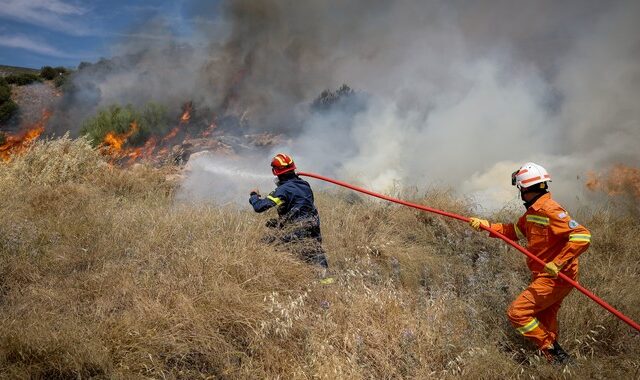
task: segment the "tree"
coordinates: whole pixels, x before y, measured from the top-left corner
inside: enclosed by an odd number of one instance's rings
[[[315,111],[324,111],[328,110],[332,108],[336,105],[341,103],[351,98],[355,95],[355,91],[345,84],[344,84],[334,92],[327,90],[322,91],[320,95],[312,102],[311,108]]]

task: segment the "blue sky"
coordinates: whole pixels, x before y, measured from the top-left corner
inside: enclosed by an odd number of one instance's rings
[[[45,65],[75,67],[82,61],[95,61],[101,57],[110,57],[112,45],[134,33],[136,28],[153,18],[161,17],[167,21],[176,36],[187,37],[193,33],[192,19],[187,15],[195,13],[185,1],[157,0],[153,1],[121,0],[0,0],[0,64],[7,65],[39,68]]]

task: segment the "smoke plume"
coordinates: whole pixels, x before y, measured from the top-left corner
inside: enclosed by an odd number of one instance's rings
[[[69,109],[82,109],[86,113],[108,104],[156,101],[175,107],[187,100],[212,112],[234,114],[248,119],[253,130],[286,134],[288,143],[247,158],[239,157],[233,162],[269,174],[268,157],[279,150],[293,154],[300,169],[336,176],[386,192],[399,185],[449,186],[467,195],[472,194],[489,209],[515,198],[508,176],[523,163],[531,160],[547,167],[553,178],[552,189],[561,202],[572,202],[583,195],[584,173],[618,164],[640,166],[640,107],[636,106],[640,93],[640,4],[635,1],[436,1],[404,0],[391,2],[379,0],[229,0],[216,3],[193,0],[185,5],[184,13],[193,19],[197,31],[186,42],[175,38],[159,18],[140,27],[140,32],[156,38],[131,38],[113,49],[115,58],[107,70],[77,75],[76,86],[87,93],[70,102]],[[344,82],[357,91],[351,104],[315,111],[311,103],[323,89],[336,89]],[[207,193],[214,197],[226,192],[224,185],[203,187],[199,176],[224,175],[197,169],[195,165],[185,185],[186,192]]]

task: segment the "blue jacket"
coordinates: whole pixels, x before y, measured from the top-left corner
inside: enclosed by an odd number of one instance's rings
[[[309,183],[296,176],[280,182],[276,189],[264,198],[261,198],[257,193],[252,193],[249,201],[256,212],[260,213],[278,205],[277,209],[281,225],[291,222],[306,220],[318,220],[318,213],[314,203],[314,196]]]

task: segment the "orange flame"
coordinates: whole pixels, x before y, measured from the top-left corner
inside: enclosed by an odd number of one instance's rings
[[[144,146],[130,149],[132,150],[127,154],[130,164],[140,159],[145,159],[151,157],[156,147],[156,138],[152,136],[145,142]]]
[[[147,159],[151,161],[160,162],[164,156],[169,155],[173,150],[174,144],[179,144],[192,139],[188,124],[192,118],[193,107],[192,102],[187,102],[182,107],[182,112],[178,124],[163,136],[160,135],[150,136],[143,146],[133,147],[127,145],[127,140],[139,131],[139,127],[136,121],[132,122],[128,131],[124,133],[109,132],[104,136],[101,146],[105,155],[111,156],[112,163],[118,162],[121,165],[129,165],[139,160]],[[207,128],[201,131],[198,137],[209,137],[218,127],[214,119]]]
[[[171,140],[176,137],[180,129],[179,126],[178,127],[174,127],[169,133],[162,138],[161,142],[163,143],[168,141]]]
[[[217,127],[217,126],[214,120],[209,126],[209,127],[202,132],[201,136],[204,137],[209,137]]]
[[[143,153],[144,157],[148,157],[152,155],[156,147],[156,138],[152,136],[144,145],[143,148]]]
[[[640,200],[640,168],[636,168],[617,163],[604,174],[597,174],[594,172],[587,173],[587,179],[585,186],[592,191],[602,191],[611,196],[629,194]]]
[[[180,119],[180,123],[188,123],[191,118],[192,104],[190,101],[183,106],[183,114],[182,114]]]
[[[45,127],[52,114],[52,112],[46,109],[42,111],[42,117],[35,123],[31,126],[27,127],[25,131],[15,134],[10,134],[5,136],[4,143],[0,147],[0,157],[5,162],[10,161],[12,155],[19,154],[25,151],[32,143],[35,140],[45,131]]]
[[[102,146],[106,147],[110,155],[118,155],[122,153],[122,148],[128,139],[139,130],[137,122],[134,120],[130,125],[130,127],[128,131],[124,133],[118,134],[114,132],[108,132],[103,139]]]

